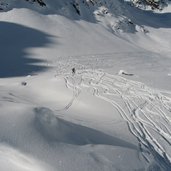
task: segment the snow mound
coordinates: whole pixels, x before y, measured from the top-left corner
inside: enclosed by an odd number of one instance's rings
[[[124,75],[133,76],[135,74],[129,73],[127,71],[121,70],[117,73],[120,75]]]
[[[35,108],[35,119],[36,127],[43,136],[48,140],[55,141],[63,143],[78,145],[80,145],[95,144],[93,145],[99,144],[117,146],[128,148],[136,150],[137,148],[136,146],[132,144],[118,138],[114,137],[111,136],[99,131],[87,127],[72,123],[56,117],[52,110],[48,108],[42,107],[38,107],[40,108]]]

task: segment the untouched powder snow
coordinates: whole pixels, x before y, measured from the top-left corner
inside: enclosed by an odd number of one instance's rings
[[[171,38],[171,12],[169,7],[162,12],[153,12],[140,10],[118,0],[83,1],[63,0],[44,0],[45,6],[40,6],[37,2],[16,0],[10,1],[0,0],[0,49],[1,53],[0,60],[0,171],[7,171],[116,171],[171,171],[171,165],[171,60],[170,56]]]

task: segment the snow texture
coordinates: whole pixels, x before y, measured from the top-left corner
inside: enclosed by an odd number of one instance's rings
[[[0,171],[7,171],[96,171],[171,171],[171,165],[171,76],[171,36],[171,10],[170,6],[161,12],[153,12],[149,10],[136,9],[127,2],[116,0],[53,0],[44,0],[45,6],[33,1],[5,0],[0,0],[0,108]]]

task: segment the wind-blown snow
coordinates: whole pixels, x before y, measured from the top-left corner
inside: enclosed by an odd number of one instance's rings
[[[171,16],[169,8],[162,12],[153,12],[136,9],[125,3],[116,0],[86,1],[54,0],[56,1],[45,0],[46,6],[41,7],[37,2],[15,1],[1,2],[0,25],[0,49],[1,53],[0,62],[0,170],[27,171],[119,171],[171,171],[171,165],[171,76],[170,40],[171,28],[170,22]],[[71,72],[74,67],[76,72]]]

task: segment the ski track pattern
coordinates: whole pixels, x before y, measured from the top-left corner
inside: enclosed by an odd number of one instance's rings
[[[125,120],[131,133],[136,137],[139,142],[139,150],[142,154],[147,162],[150,162],[149,154],[152,154],[153,158],[156,162],[161,164],[162,169],[165,171],[169,171],[171,167],[171,153],[169,154],[163,145],[170,147],[171,145],[171,98],[167,97],[161,91],[152,89],[148,87],[142,83],[134,81],[128,80],[118,75],[113,75],[96,70],[78,70],[75,75],[68,74],[64,75],[65,82],[67,88],[73,89],[73,97],[71,101],[64,109],[68,109],[79,95],[82,89],[92,90],[92,94],[97,97],[112,105],[119,113],[121,117]]]

